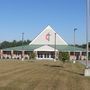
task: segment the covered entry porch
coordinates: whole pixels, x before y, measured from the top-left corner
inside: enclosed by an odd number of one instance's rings
[[[36,59],[51,59],[51,60],[55,58],[55,52],[51,52],[47,51],[49,52],[45,51],[38,51],[37,54]]]
[[[36,54],[36,59],[41,59],[46,60],[47,59],[51,60],[55,59],[56,53],[58,53],[58,50],[51,47],[47,45],[40,47],[34,50],[34,51]]]

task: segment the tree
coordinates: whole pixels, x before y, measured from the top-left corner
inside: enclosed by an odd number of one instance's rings
[[[0,49],[2,49],[12,47],[21,46],[22,45],[22,41],[21,40],[19,41],[13,40],[12,42],[6,41],[2,41],[4,42],[0,43]],[[23,45],[30,45],[28,44],[32,41],[28,40],[24,40]]]
[[[6,41],[5,41],[1,43],[0,46],[1,49],[4,48],[10,47],[10,42]]]

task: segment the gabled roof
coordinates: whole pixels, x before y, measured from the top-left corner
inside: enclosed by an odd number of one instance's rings
[[[34,44],[35,45],[39,45],[37,44],[42,45],[42,44],[45,45],[54,45],[55,44],[55,40],[56,40],[56,45],[68,45],[56,32],[48,25],[35,39],[28,45],[30,45]],[[56,33],[56,38],[55,37],[55,33]]]

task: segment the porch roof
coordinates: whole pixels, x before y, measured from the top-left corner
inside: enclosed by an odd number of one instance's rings
[[[35,51],[54,51],[56,50],[52,47],[47,45],[43,45],[45,46],[42,46],[36,49],[33,50]],[[56,51],[58,51],[57,48]]]
[[[20,46],[14,47],[3,49],[1,50],[6,51],[12,51],[10,50],[19,51],[23,51],[21,50],[28,51],[34,51],[34,50],[43,46],[46,46],[44,45],[26,45],[24,46]],[[74,52],[74,46],[68,45],[56,45],[56,48],[58,51],[65,52],[70,52],[68,51],[73,52]],[[75,51],[78,52],[82,51],[83,52],[87,51],[86,50],[82,48],[76,47],[75,46]],[[55,45],[47,45],[53,48],[55,47]]]

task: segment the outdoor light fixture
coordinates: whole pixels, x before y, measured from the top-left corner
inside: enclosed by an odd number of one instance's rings
[[[75,52],[75,39],[76,37],[75,32],[77,29],[78,28],[74,28],[74,59],[73,63],[77,62],[76,61]]]
[[[23,55],[24,56],[23,44],[24,40],[24,33],[22,33],[22,62],[24,59]]]

